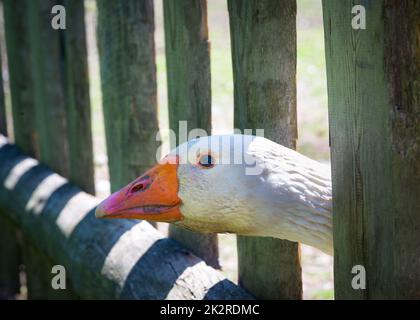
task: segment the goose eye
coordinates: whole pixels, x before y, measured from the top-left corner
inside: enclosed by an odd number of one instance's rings
[[[207,155],[202,155],[199,160],[199,165],[204,168],[210,168],[214,167],[215,163],[213,156],[209,154],[205,154]]]

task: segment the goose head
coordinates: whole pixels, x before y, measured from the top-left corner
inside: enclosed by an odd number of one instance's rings
[[[195,231],[206,233],[231,233],[254,236],[266,236],[302,242],[311,245],[331,254],[332,250],[331,213],[331,180],[328,168],[294,151],[261,137],[246,135],[216,135],[191,140],[179,146],[162,159],[157,165],[132,182],[103,201],[96,209],[96,218],[120,218],[167,222]]]

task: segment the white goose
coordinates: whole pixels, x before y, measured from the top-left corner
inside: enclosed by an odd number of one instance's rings
[[[154,167],[131,183],[102,202],[96,209],[96,216],[100,218],[118,218],[139,219],[168,222],[193,230],[206,233],[234,233],[242,235],[267,236],[299,242],[318,248],[328,254],[332,255],[332,241],[331,180],[329,168],[298,153],[264,138],[246,135],[217,135],[191,140],[174,149]]]

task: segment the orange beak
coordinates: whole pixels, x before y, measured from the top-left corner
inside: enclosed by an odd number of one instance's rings
[[[114,218],[137,219],[166,222],[171,222],[183,219],[179,207],[182,201],[178,196],[178,180],[177,175],[178,159],[175,157],[174,159],[166,157],[165,162],[158,164],[124,188],[114,193],[97,206],[95,213],[97,218]]]

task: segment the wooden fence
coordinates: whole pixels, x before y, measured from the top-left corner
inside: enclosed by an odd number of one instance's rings
[[[3,5],[15,143],[26,155],[2,137],[0,150],[0,287],[10,295],[19,291],[19,267],[25,265],[29,298],[128,298],[233,299],[237,298],[298,299],[302,298],[302,286],[299,244],[275,239],[238,237],[239,287],[222,277],[213,267],[218,267],[217,235],[203,235],[171,227],[168,236],[178,241],[164,238],[147,223],[96,221],[91,214],[98,200],[83,191],[94,194],[93,157],[83,0],[3,0]],[[416,0],[366,2],[367,29],[352,29],[353,1],[324,0],[323,4],[330,116],[334,207],[335,298],[420,298],[420,140],[420,43],[419,38],[420,4]],[[156,72],[154,36],[154,2],[150,0],[131,0],[119,1],[97,0],[98,14],[97,38],[100,57],[102,91],[111,187],[113,192],[154,164],[157,145],[155,137],[158,130]],[[238,129],[264,128],[267,138],[295,149],[297,136],[296,99],[296,2],[292,0],[228,0],[234,81],[234,123]],[[205,0],[163,0],[164,12],[170,127],[176,131],[180,120],[187,120],[189,127],[211,131],[211,94],[210,55],[207,24],[207,4]],[[64,291],[50,289],[52,264],[68,265],[68,289]],[[51,29],[51,7],[61,3],[66,9],[66,30]],[[354,265],[365,266],[367,274],[367,288],[360,291],[351,287]],[[3,91],[0,87],[0,134],[7,135]],[[32,158],[38,158],[48,169]]]

